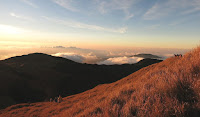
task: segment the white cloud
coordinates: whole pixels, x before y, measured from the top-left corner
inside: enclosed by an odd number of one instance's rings
[[[136,63],[143,59],[144,58],[132,57],[117,57],[113,58],[110,58],[104,61],[98,62],[98,64],[112,65],[115,64],[131,64]]]
[[[11,12],[10,15],[10,16],[14,17],[25,20],[29,21],[33,21],[35,20],[29,17],[24,16],[15,14],[16,13]]]
[[[189,5],[193,8],[191,8],[189,9],[184,11],[184,12],[181,13],[184,14],[189,14],[195,12],[200,11],[200,0],[191,0]]]
[[[145,20],[152,20],[162,18],[168,16],[172,14],[174,15],[176,14],[180,14],[180,15],[192,13],[200,10],[200,0],[168,0],[164,1],[159,1],[154,4],[144,15],[145,16],[143,16]]]
[[[70,27],[74,28],[87,29],[92,30],[103,31],[107,32],[122,33],[126,33],[127,29],[127,27],[122,27],[117,29],[115,28],[109,28],[103,27],[96,25],[87,24],[79,22],[73,21],[71,21],[67,20],[69,21],[57,19],[46,17],[44,15],[43,19],[44,18],[52,22],[53,22],[64,25]]]
[[[90,63],[90,61],[94,61],[98,59],[96,56],[91,53],[85,54],[70,53],[55,53],[57,54],[53,54],[53,56],[57,56],[69,59],[70,60],[80,63]]]
[[[148,10],[144,15],[144,19],[148,20],[157,19],[165,16],[169,14],[168,13],[173,9],[167,8],[166,8],[165,4],[162,4],[156,3],[153,7]]]
[[[127,13],[125,19],[127,20],[132,18],[133,16],[134,18],[134,14]]]
[[[200,11],[200,0],[194,0],[190,1],[190,4],[189,4],[191,8],[188,9],[182,12],[183,15],[192,13]]]
[[[130,12],[130,9],[133,5],[134,4],[138,2],[140,0],[108,0],[110,1],[104,0],[96,0],[96,4],[98,5],[98,10],[101,14],[105,14],[109,12],[111,12],[115,10],[121,10],[123,11],[125,15],[125,19],[129,19],[135,16],[134,15],[134,14]]]
[[[185,11],[181,14],[189,14],[195,12],[200,11],[200,7],[195,7],[197,8],[186,10],[188,11]]]
[[[75,12],[80,11],[78,9],[72,6],[72,3],[76,1],[70,0],[52,0],[53,2],[61,6],[62,7],[63,7],[71,11]]]
[[[141,60],[144,58],[134,57],[125,57],[127,56],[121,57],[116,57],[108,58],[107,60],[103,60],[103,62],[100,56],[100,58],[95,55],[96,54],[90,53],[80,53],[66,52],[62,53],[62,52],[60,53],[52,54],[53,56],[57,56],[69,59],[70,60],[80,63],[89,63],[89,64],[93,63],[109,65],[118,64],[131,64],[136,63]]]
[[[53,56],[57,56],[69,59],[70,60],[77,62],[82,63],[84,59],[85,58],[79,55],[77,55],[73,53],[55,53],[57,54],[53,54]]]
[[[30,1],[31,0],[20,0],[23,2],[35,8],[38,8],[38,6]]]
[[[172,22],[168,25],[173,26],[174,26],[182,24],[188,20],[188,18],[184,18],[184,19],[177,20]]]

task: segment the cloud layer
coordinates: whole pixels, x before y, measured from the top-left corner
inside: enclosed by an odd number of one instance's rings
[[[98,5],[97,7],[99,12],[102,14],[104,14],[117,10],[121,10],[123,11],[125,15],[125,19],[129,19],[133,17],[134,17],[134,15],[130,10],[130,9],[133,5],[134,4],[138,2],[138,0],[108,0],[110,1],[106,0],[96,0],[96,2]]]
[[[91,63],[93,61],[98,61],[100,62],[96,62],[96,64],[102,65],[101,64],[107,65],[122,64],[133,64],[138,62],[144,58],[134,57],[125,57],[127,56],[121,57],[117,57],[109,58],[105,60],[102,60],[100,61],[99,60],[101,59],[96,56],[90,53],[88,54],[84,54],[68,53],[55,53],[57,54],[53,54],[51,55],[56,56],[66,58],[73,61],[80,63]]]
[[[35,8],[38,8],[38,6],[29,0],[20,0],[23,2]]]
[[[200,11],[200,0],[167,0],[163,1],[158,1],[149,9],[147,11],[144,15],[144,19],[149,20],[153,20],[158,19],[172,15],[178,14],[181,15],[187,14],[195,12]]]
[[[150,54],[159,56],[163,60],[167,58],[175,56],[173,55],[176,54],[184,54],[186,50],[172,49],[164,49],[159,51],[161,52],[155,52],[157,53],[153,52],[158,49],[153,49],[143,50],[139,48],[137,49],[136,47],[134,50],[112,51],[107,51],[97,50],[85,49],[73,47],[55,46],[51,49],[59,52],[50,55],[56,56],[63,57],[71,60],[77,62],[81,63],[96,64],[103,64],[107,65],[120,64],[134,64],[145,58],[139,57],[134,57],[132,56],[138,54],[143,53]]]
[[[10,15],[10,16],[24,20],[30,21],[34,21],[34,19],[30,17],[19,15],[15,13],[11,12]]]
[[[98,62],[97,64],[114,65],[112,64],[133,64],[138,62],[144,58],[132,57],[116,57],[114,58],[110,58],[104,61]]]
[[[29,46],[25,47],[23,46],[29,44],[25,43],[22,42],[17,45],[16,44],[18,43],[12,43],[15,44],[11,46],[11,43],[0,41],[2,43],[4,43],[4,45],[0,46],[0,60],[1,60],[14,56],[19,55],[17,56],[21,55],[38,52],[40,53],[44,53],[55,56],[63,57],[79,63],[96,64],[103,64],[107,65],[120,64],[133,64],[143,59],[138,57],[133,57],[133,55],[143,53],[148,53],[162,57],[162,59],[166,59],[166,58],[174,56],[174,54],[183,54],[187,51],[190,51],[188,50],[173,50],[175,49],[169,50],[171,49],[162,50],[161,49],[159,53],[152,53],[156,50],[155,49],[151,50],[150,49],[146,50],[137,49],[131,50],[124,50],[118,51],[120,50],[114,51],[96,50],[79,48],[75,47],[56,46],[50,47],[43,47],[37,48],[37,44],[32,46],[34,47],[29,48]]]
[[[44,16],[42,17],[46,19],[49,21],[59,24],[74,28],[87,29],[92,30],[103,31],[108,32],[121,33],[125,33],[127,31],[127,27],[115,28],[109,28],[96,25],[81,23],[81,22],[66,20],[62,20],[48,17]]]
[[[51,0],[62,7],[64,7],[64,8],[74,12],[80,11],[78,9],[72,6],[72,3],[76,1],[73,0]]]
[[[69,59],[70,60],[80,63],[90,63],[88,62],[92,61],[99,59],[94,55],[90,54],[92,53],[87,54],[83,54],[69,53],[55,53],[57,54],[53,54],[53,56],[57,56]]]

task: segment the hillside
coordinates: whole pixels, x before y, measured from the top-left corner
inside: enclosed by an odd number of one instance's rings
[[[110,65],[112,66],[102,65],[80,64],[64,58],[56,57],[40,53],[35,53],[33,54],[25,55],[11,58],[6,60],[0,61],[0,109],[1,109],[14,104],[32,102],[38,102],[48,100],[52,97],[52,98],[58,95],[67,96],[75,94],[80,93],[89,89],[93,88],[99,84],[108,83],[116,81],[144,67],[154,63],[160,62],[159,60],[151,59],[147,59],[143,60],[138,63],[130,65]]]
[[[92,89],[76,95],[65,97],[63,102],[59,103],[52,102],[30,103],[15,105],[7,108],[1,111],[1,116],[27,116],[31,117],[36,116],[44,117],[51,116],[59,117],[68,116],[87,117],[94,116],[105,117],[109,116],[111,117],[124,116],[128,117],[137,116],[147,116],[151,117],[164,116],[175,116],[180,117],[184,116],[189,117],[196,117],[200,116],[200,59],[200,48],[198,48],[186,54],[182,57],[173,57],[168,59],[164,61],[144,68],[124,78],[113,83],[99,85]]]

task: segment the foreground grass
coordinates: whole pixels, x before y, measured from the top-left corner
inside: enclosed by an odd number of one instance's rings
[[[26,104],[22,104],[16,105],[9,107],[4,110],[0,111],[0,116],[39,116],[43,117],[47,116],[70,117],[70,116],[91,117],[95,116],[100,117],[108,117],[106,116],[115,117],[122,116],[128,117],[137,116],[141,117],[145,116],[154,117],[164,117],[175,116],[179,117],[186,116],[190,117],[195,116],[200,116],[200,48],[197,48],[192,51],[186,54],[182,57],[173,57],[166,60],[160,63],[149,66],[138,71],[116,82],[110,84],[106,84],[100,85],[95,88],[79,94],[66,97],[62,103],[45,102],[41,103]]]

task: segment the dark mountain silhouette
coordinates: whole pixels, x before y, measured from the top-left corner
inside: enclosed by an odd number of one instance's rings
[[[2,61],[0,61],[0,108],[4,108],[10,105],[19,103],[32,102],[36,102],[40,101],[49,100],[49,98],[54,97],[58,95],[66,96],[79,93],[92,88],[98,85],[98,84],[114,82],[146,66],[150,65],[154,63],[160,62],[160,60],[152,59],[145,59],[135,64],[129,65],[130,64],[118,65],[99,65],[85,64],[77,63],[67,59],[59,57],[55,57],[48,55],[40,53],[31,54],[15,57],[10,58]]]
[[[162,58],[156,55],[150,54],[145,54],[141,53],[143,54],[138,54],[133,56],[135,57],[148,58],[157,59]]]

